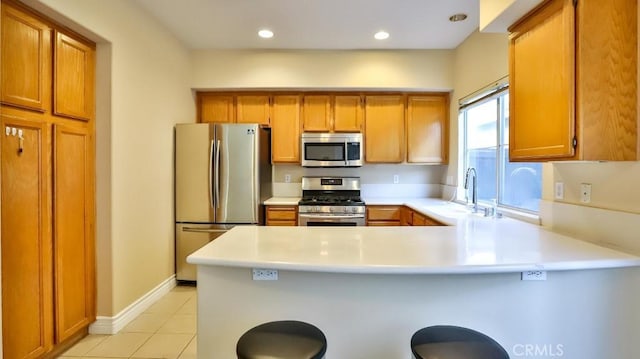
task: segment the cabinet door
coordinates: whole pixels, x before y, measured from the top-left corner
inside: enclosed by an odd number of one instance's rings
[[[334,101],[334,132],[361,132],[362,128],[362,102],[360,96],[336,95]]]
[[[54,296],[56,320],[55,326],[57,342],[61,342],[85,327],[95,319],[94,299],[95,295],[93,227],[91,218],[94,214],[92,202],[93,185],[91,176],[92,168],[92,157],[91,140],[86,130],[55,125],[54,129],[53,204],[54,233],[53,237],[54,247]]]
[[[1,7],[1,31],[2,37],[0,42],[1,48],[1,79],[0,102],[39,111],[44,111],[47,105],[48,87],[50,83],[51,30],[48,26],[29,15],[3,3]]]
[[[365,119],[365,161],[371,163],[398,163],[403,162],[404,158],[405,139],[404,135],[405,131],[405,123],[404,100],[403,96],[366,96]]]
[[[284,95],[282,96],[275,96],[273,100],[271,122],[272,132],[271,130],[272,142],[272,163],[300,163],[300,97],[295,95],[289,96]]]
[[[330,131],[331,127],[330,122],[330,96],[324,95],[314,95],[312,96],[305,96],[303,102],[303,130],[311,132],[315,131],[318,132],[325,132]]]
[[[234,105],[233,96],[210,94],[199,94],[199,107],[200,111],[199,122],[218,123],[231,123],[235,121],[234,116]]]
[[[400,224],[403,226],[412,226],[413,224],[413,211],[409,208],[405,206],[402,206],[400,210]]]
[[[3,349],[5,358],[33,358],[40,357],[52,347],[53,329],[51,242],[48,188],[48,160],[46,125],[40,120],[29,121],[23,116],[18,117],[2,114],[1,119],[3,133],[7,127],[22,131],[22,152],[19,152],[20,142],[18,135],[0,135],[1,147],[1,202],[2,307]]]
[[[535,13],[514,26],[510,38],[510,138],[509,151],[511,160],[534,160],[538,158],[565,158],[574,156],[573,138],[575,133],[574,106],[575,70],[574,11],[572,0],[551,0]]]
[[[94,111],[95,63],[95,49],[62,33],[56,31],[56,39],[54,55],[54,106],[53,111],[54,115],[64,116],[84,120],[90,120],[93,116]]]
[[[297,206],[267,206],[266,226],[297,226]]]
[[[447,113],[447,98],[444,96],[409,96],[408,101],[407,138],[407,162],[414,163],[434,163],[439,164],[446,163],[447,159],[446,139]]]
[[[579,1],[577,5],[577,64],[576,115],[579,128],[577,150],[581,160],[597,160],[638,161],[638,156],[638,105],[637,90],[638,76],[637,65],[638,33],[637,29],[638,19],[638,0],[609,0],[607,1]]]
[[[366,206],[366,222],[367,226],[397,226],[401,225],[401,210],[399,206],[374,205],[376,206]]]
[[[236,97],[236,119],[237,123],[256,123],[267,126],[269,125],[269,96],[259,95],[241,95]]]

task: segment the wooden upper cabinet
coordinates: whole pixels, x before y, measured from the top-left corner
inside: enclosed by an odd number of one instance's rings
[[[447,96],[443,95],[441,96],[408,96],[408,103],[407,130],[407,162],[414,163],[427,163],[442,164],[447,162],[446,131],[448,123],[448,105]]]
[[[578,139],[577,150],[579,159],[590,160],[638,161],[638,103],[637,94],[638,74],[637,70],[638,48],[637,30],[638,16],[638,0],[624,0],[592,1],[582,0],[577,3],[577,67],[576,112],[578,127]]]
[[[206,93],[201,93],[198,95],[199,99],[199,122],[216,123],[230,123],[235,122],[234,109],[234,98],[230,95],[222,95]]]
[[[379,96],[367,96],[365,108],[365,161],[371,163],[398,163],[403,162],[404,158],[405,138],[405,124],[404,97],[400,95],[383,95]]]
[[[236,99],[236,119],[237,123],[256,123],[267,126],[270,124],[269,103],[270,99],[268,95],[238,95]]]
[[[53,157],[54,231],[53,235],[55,325],[56,338],[59,343],[68,338],[95,320],[95,272],[93,234],[93,221],[88,219],[92,218],[94,205],[92,199],[94,188],[91,174],[94,170],[92,159],[91,139],[87,130],[80,128],[70,128],[54,124]]]
[[[5,104],[36,110],[44,112],[49,105],[49,93],[48,88],[51,83],[51,29],[44,23],[26,13],[4,3],[1,7],[1,25],[2,37],[0,42],[1,46],[1,78],[0,101]]]
[[[334,126],[333,130],[336,132],[358,132],[362,131],[363,114],[361,97],[354,95],[336,95],[334,98]]]
[[[300,115],[300,97],[296,95],[281,95],[273,97],[271,117],[272,159],[272,163],[300,163],[300,134],[301,130]]]
[[[536,9],[510,28],[510,157],[511,161],[552,160],[637,160],[637,0],[615,0],[607,1],[579,0],[575,9],[573,0],[551,0]]]
[[[2,332],[4,358],[34,358],[43,356],[53,346],[53,327],[51,257],[51,229],[49,207],[50,200],[49,196],[48,159],[50,155],[47,149],[47,126],[42,120],[8,115],[4,112],[0,115],[2,128],[9,127],[22,131],[23,141],[16,135],[2,136],[0,156],[1,178],[1,230],[2,246],[1,250],[2,262]],[[22,142],[22,152],[18,151]]]
[[[54,99],[53,114],[83,120],[90,120],[94,117],[95,59],[95,48],[57,31],[56,36],[54,56],[54,86],[53,95]]]
[[[314,132],[327,132],[331,130],[331,124],[330,120],[331,116],[330,96],[326,95],[305,95],[303,99],[303,131]]]

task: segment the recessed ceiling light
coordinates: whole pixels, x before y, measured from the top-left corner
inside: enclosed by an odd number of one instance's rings
[[[463,20],[467,19],[467,15],[462,13],[457,13],[459,14],[455,14],[449,17],[449,21],[454,22],[465,21]]]
[[[275,35],[274,34],[271,30],[265,29],[261,29],[263,30],[259,30],[258,35],[262,38],[266,38],[264,39],[271,38]]]
[[[388,32],[384,31],[380,31],[374,34],[374,38],[378,40],[384,40],[388,38],[390,36]]]

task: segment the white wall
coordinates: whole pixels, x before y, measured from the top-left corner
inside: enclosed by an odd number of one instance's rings
[[[273,179],[274,183],[273,192],[274,197],[296,197],[301,195],[301,176],[358,176],[361,180],[361,193],[364,198],[381,197],[441,197],[441,178],[446,169],[446,165],[366,164],[359,168],[304,168],[298,165],[290,164],[280,164],[274,166]],[[285,183],[285,175],[290,175],[291,183]],[[394,175],[398,175],[399,182],[394,184]]]
[[[449,150],[449,165],[446,178],[453,179],[450,181],[444,180],[443,183],[454,186],[458,184],[459,163],[458,138],[458,108],[460,99],[508,75],[508,34],[494,34],[475,32],[468,37],[455,51],[454,74],[454,90],[451,99]]]
[[[263,88],[370,89],[400,89],[446,91],[453,88],[453,69],[451,65],[454,51],[448,50],[382,51],[345,51],[247,50],[243,51],[223,50],[199,50],[193,52],[193,72],[191,86],[197,89]]]
[[[189,53],[174,37],[131,1],[123,0],[32,0],[29,4],[98,42],[97,87],[97,227],[98,316],[112,316],[174,274],[173,157],[173,125],[178,122],[194,121],[195,106],[190,89],[191,62]]]

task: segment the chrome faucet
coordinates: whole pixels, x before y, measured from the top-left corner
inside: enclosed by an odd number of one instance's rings
[[[471,176],[472,184],[472,193],[473,213],[477,213],[478,209],[477,192],[477,173],[475,168],[469,167],[466,172],[464,183],[464,189],[467,190],[469,189],[469,182]]]

